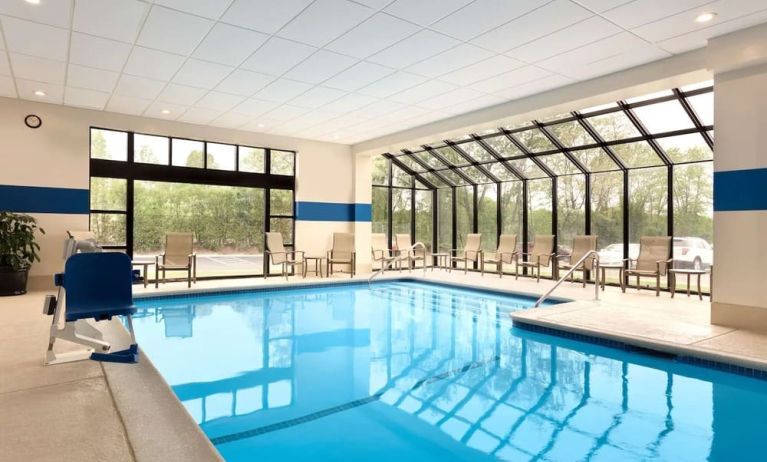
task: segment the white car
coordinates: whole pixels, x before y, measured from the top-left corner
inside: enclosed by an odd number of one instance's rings
[[[697,270],[709,268],[713,263],[713,248],[706,240],[696,237],[677,237],[673,239],[673,268],[695,269]]]
[[[618,243],[614,244],[611,244],[598,252],[600,260],[600,265],[620,265],[623,261],[623,244]],[[629,243],[629,258],[636,259],[639,253],[639,244]]]

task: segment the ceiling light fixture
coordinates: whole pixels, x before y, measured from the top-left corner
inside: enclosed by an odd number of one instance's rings
[[[40,0],[25,0],[27,3],[31,4],[36,5],[40,4]]]
[[[162,109],[161,112],[163,114],[170,114],[171,112],[170,110],[166,109]]]
[[[697,16],[695,20],[696,22],[701,23],[705,23],[710,21],[714,19],[717,15],[716,13],[712,12],[705,12],[707,13],[702,13]]]
[[[43,97],[46,96],[46,92],[45,92],[41,90],[37,90],[33,92],[35,93],[34,94],[39,97]]]
[[[256,127],[260,128],[264,128],[265,126],[264,124],[260,123],[256,125],[258,126]]]

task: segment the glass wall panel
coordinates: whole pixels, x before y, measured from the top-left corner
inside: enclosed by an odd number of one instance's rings
[[[631,109],[650,134],[653,134],[691,128],[694,128],[694,124],[677,99],[665,102],[638,107]]]
[[[382,156],[374,156],[372,160],[372,185],[388,185],[388,168],[389,160]]]
[[[673,193],[674,206],[673,210],[674,238],[674,266],[678,268],[706,269],[713,264],[713,165],[710,161],[702,163],[688,164],[674,167],[673,182]],[[678,287],[684,287],[686,283],[686,278],[678,277]],[[708,275],[703,284],[708,288]]]
[[[452,148],[446,146],[441,148],[435,149],[436,152],[444,158],[452,165],[459,166],[467,165],[470,163],[468,161]]]
[[[592,149],[578,150],[572,151],[571,155],[576,159],[590,172],[598,172],[619,170],[620,168],[602,148],[593,148]]]
[[[392,229],[394,234],[403,233],[410,234],[411,230],[412,189],[397,188],[393,188],[392,195]]]
[[[442,162],[436,157],[427,151],[421,151],[413,155],[431,167],[435,169],[441,169],[446,168],[447,165]]]
[[[98,244],[104,246],[113,246],[126,247],[126,214],[96,213],[90,214],[90,230],[95,234]]]
[[[488,183],[493,181],[484,174],[477,168],[473,166],[468,167],[461,168],[457,170],[459,170],[472,180],[473,183]]]
[[[232,145],[213,143],[207,143],[208,163],[207,168],[212,169],[234,171],[236,164],[236,146]]]
[[[294,175],[295,171],[295,155],[293,152],[277,150],[270,150],[270,171],[272,174],[283,175]]]
[[[581,173],[572,161],[571,162],[564,154],[558,153],[549,155],[537,156],[536,159],[548,168],[556,175],[569,175],[577,173]]]
[[[286,247],[292,247],[293,243],[293,219],[289,218],[276,218],[272,217],[270,220],[270,232],[280,232],[283,238],[283,242]],[[275,265],[275,270],[278,266],[280,265]]]
[[[416,190],[416,227],[415,242],[422,242],[427,248],[428,254],[432,253],[433,245],[433,219],[432,215],[433,211],[433,195],[432,191]],[[427,264],[431,263],[427,258]]]
[[[90,181],[90,210],[126,211],[127,180],[123,179],[107,178],[92,177]]]
[[[494,163],[484,164],[484,167],[490,171],[495,177],[502,181],[510,181],[518,179],[505,165],[504,167],[504,162],[492,162]]]
[[[574,236],[585,234],[585,201],[586,195],[585,186],[585,175],[578,174],[557,177],[557,211],[558,215],[557,222],[558,227],[557,234],[559,249],[558,253],[563,254],[569,254],[572,248],[572,241]]]
[[[495,158],[489,153],[479,144],[475,142],[467,142],[469,143],[464,143],[458,146],[461,148],[477,162],[483,162],[490,161]]]
[[[482,234],[482,248],[487,251],[495,251],[497,248],[497,189],[497,185],[494,183],[490,184],[479,185],[477,189],[478,198],[478,232]]]
[[[501,135],[496,137],[486,138],[484,141],[496,151],[501,157],[508,157],[523,156],[524,154],[520,149],[505,136]]]
[[[452,225],[453,221],[452,200],[452,188],[437,189],[438,212],[438,251],[444,253],[453,248],[452,237]]]
[[[264,189],[254,188],[143,181],[134,181],[134,258],[154,260],[154,256],[163,252],[166,232],[193,232],[195,239],[195,251],[198,256],[198,277],[252,274],[259,274],[263,272],[264,207]],[[290,242],[292,231],[291,225],[290,230],[282,228],[286,242]]]
[[[166,137],[136,134],[134,136],[134,162],[164,165],[169,165],[169,139]]]
[[[372,192],[372,233],[383,233],[388,235],[389,204],[388,203],[388,188],[377,187],[373,187]]]
[[[181,139],[174,139],[172,141],[172,165],[175,166],[202,168],[204,167],[204,159],[203,155],[204,151],[204,142]]]
[[[395,165],[392,165],[392,185],[402,187],[412,187],[414,183],[413,177],[400,168]]]
[[[528,180],[528,241],[530,246],[529,251],[532,250],[536,235],[552,235],[552,179]],[[541,274],[546,276],[551,275],[551,266],[541,269]]]
[[[536,128],[516,133],[513,136],[525,146],[530,152],[535,153],[553,150],[557,149],[546,136],[541,131]]]
[[[629,244],[639,245],[640,236],[668,236],[667,219],[668,168],[664,167],[633,170],[629,171]]]
[[[661,138],[656,140],[673,163],[681,163],[698,161],[703,160],[711,160],[713,157],[713,152],[706,142],[701,134],[696,133],[686,135]]]
[[[456,203],[457,249],[464,249],[467,234],[473,233],[473,213],[474,209],[473,202],[473,187],[469,186],[456,188]]]
[[[713,92],[710,92],[686,98],[700,121],[704,126],[713,125],[714,121],[714,97]]]
[[[565,147],[571,147],[587,145],[597,143],[582,126],[578,121],[573,120],[568,122],[553,125],[546,127]]]
[[[614,112],[588,118],[587,120],[605,141],[611,141],[628,138],[642,136],[626,115],[621,111]]]
[[[240,146],[239,149],[239,171],[243,172],[258,173],[265,173],[265,149],[259,148]]]
[[[533,179],[538,178],[544,178],[548,176],[536,163],[529,158],[523,158],[519,159],[515,159],[509,160],[506,162],[516,170],[521,173],[524,177]]]
[[[591,234],[598,236],[597,244],[599,249],[600,263],[607,265],[616,265],[621,263],[624,257],[623,252],[623,184],[624,175],[621,171],[591,174]],[[607,276],[613,282],[619,282],[618,275],[612,271]]]
[[[647,142],[641,142],[622,144],[612,146],[613,151],[622,162],[629,168],[636,168],[663,165],[663,161],[661,159],[653,149]]]
[[[94,159],[100,159],[120,161],[127,161],[127,156],[128,148],[127,144],[128,134],[124,132],[100,129],[91,129],[90,134],[90,156]]]
[[[501,184],[501,199],[502,231],[503,234],[515,234],[517,237],[517,248],[521,250],[523,238],[523,181],[514,181],[512,182],[506,182]]]
[[[271,189],[270,192],[270,214],[272,215],[293,216],[293,190]]]

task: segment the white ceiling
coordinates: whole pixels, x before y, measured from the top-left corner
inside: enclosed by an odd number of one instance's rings
[[[702,47],[708,38],[767,21],[767,3],[763,0],[207,0],[41,0],[37,6],[22,0],[0,0],[0,96],[19,98],[194,123],[351,144]],[[717,12],[715,20],[701,25],[694,20],[701,12]]]

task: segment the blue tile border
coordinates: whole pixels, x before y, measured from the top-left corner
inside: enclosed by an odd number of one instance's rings
[[[759,379],[767,381],[767,371],[716,361],[685,355],[676,355],[671,353],[640,347],[616,340],[609,339],[565,331],[514,320],[514,327],[533,332],[555,336],[583,342],[601,346],[605,346],[629,352],[642,354],[669,359],[680,363],[692,365]]]
[[[84,189],[26,186],[0,185],[0,210],[13,212],[34,213],[86,214],[90,213],[89,196],[89,189]]]
[[[735,211],[756,211],[767,210],[767,173],[767,168],[750,169],[714,172],[714,212]]]
[[[296,203],[296,220],[303,221],[323,221],[346,222],[368,222],[372,221],[372,205],[368,203],[342,203],[320,202],[301,201]]]

